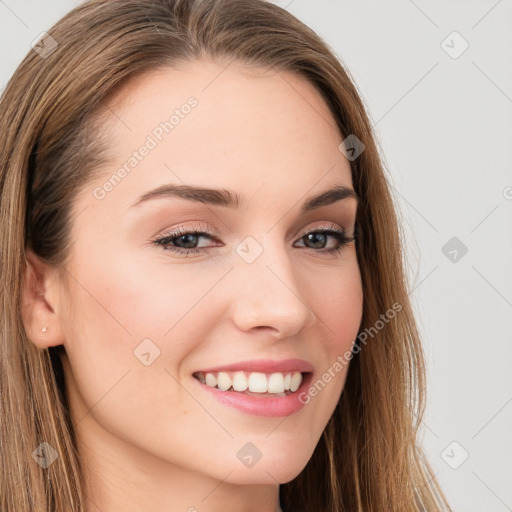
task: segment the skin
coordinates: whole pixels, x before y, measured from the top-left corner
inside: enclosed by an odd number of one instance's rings
[[[155,512],[276,511],[279,485],[293,480],[306,466],[342,393],[348,367],[343,368],[301,411],[284,418],[261,417],[241,412],[218,402],[197,386],[192,373],[203,368],[252,359],[304,358],[315,367],[314,383],[355,342],[362,315],[363,293],[354,243],[333,254],[321,253],[337,243],[331,235],[314,245],[303,238],[303,231],[333,225],[352,234],[356,217],[356,199],[346,199],[301,216],[298,208],[304,200],[337,184],[353,188],[349,163],[338,148],[342,139],[327,105],[312,85],[292,74],[255,70],[234,62],[227,67],[207,60],[182,65],[179,70],[163,69],[133,80],[107,101],[112,115],[104,128],[115,157],[98,180],[87,184],[74,200],[71,255],[63,273],[42,263],[32,252],[28,251],[23,316],[29,339],[40,348],[64,344],[66,351],[63,361],[71,411],[88,486],[88,512],[140,511]],[[155,127],[192,95],[199,103],[105,198],[98,200],[93,193],[141,146]],[[165,196],[130,207],[141,194],[165,183],[196,185],[233,190],[242,196],[245,205],[239,211]],[[219,241],[200,237],[195,245],[210,251],[185,257],[154,245],[151,241],[177,227],[202,229],[210,225]],[[261,255],[250,265],[235,252],[237,245],[249,235],[264,249]],[[134,350],[147,337],[160,349],[160,355],[147,367],[134,356]],[[250,469],[240,462],[236,453],[250,441],[263,455]]]

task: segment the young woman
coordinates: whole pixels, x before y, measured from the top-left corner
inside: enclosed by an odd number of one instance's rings
[[[261,0],[89,0],[65,16],[25,58],[6,87],[0,102],[1,356],[1,445],[0,508],[1,512],[228,511],[401,512],[450,510],[416,437],[425,402],[425,373],[421,346],[409,302],[397,215],[363,104],[346,71],[321,39],[285,10]]]

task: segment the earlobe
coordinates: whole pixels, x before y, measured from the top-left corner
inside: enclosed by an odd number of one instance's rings
[[[32,251],[28,250],[26,256],[26,263],[23,278],[22,303],[21,311],[23,322],[27,336],[33,344],[42,349],[52,346],[63,344],[64,339],[61,324],[60,309],[57,302],[59,295],[57,288],[59,284],[55,271],[36,256]]]

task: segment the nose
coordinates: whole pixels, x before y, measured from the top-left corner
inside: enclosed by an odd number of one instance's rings
[[[289,337],[312,325],[317,317],[301,292],[299,269],[292,267],[289,257],[284,249],[269,248],[269,242],[263,251],[255,261],[249,263],[241,259],[237,262],[235,270],[232,274],[232,278],[236,280],[236,295],[233,299],[232,308],[232,318],[237,328],[245,332],[262,332],[277,339]]]

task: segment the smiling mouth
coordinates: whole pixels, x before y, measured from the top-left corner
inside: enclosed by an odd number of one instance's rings
[[[239,371],[227,372],[212,372],[208,373],[200,372],[194,372],[193,377],[204,385],[220,391],[245,394],[250,396],[269,397],[284,397],[295,393],[307,377],[311,376],[311,372],[300,372],[296,371],[288,372],[275,372],[271,374],[266,374],[259,372],[249,372]]]

